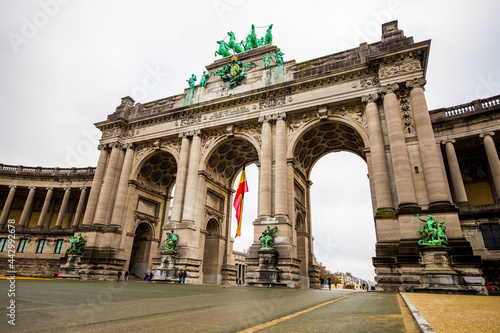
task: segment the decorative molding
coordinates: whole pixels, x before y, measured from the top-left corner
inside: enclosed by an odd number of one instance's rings
[[[384,78],[394,76],[403,73],[407,73],[416,71],[421,69],[421,65],[419,60],[413,59],[403,61],[399,61],[389,65],[380,67],[379,72],[379,77]]]
[[[283,96],[279,97],[273,97],[263,100],[259,102],[259,108],[260,110],[274,107],[285,105],[286,103],[287,96]]]
[[[146,222],[155,225],[159,223],[160,219],[161,218],[154,217],[150,215],[136,211],[134,212],[135,222],[141,223],[139,222]]]
[[[401,115],[403,123],[404,129],[406,130],[410,129],[415,127],[414,126],[413,119],[411,115],[411,105],[409,101],[410,96],[409,95],[406,90],[406,94],[400,96],[399,100],[401,112]]]
[[[416,78],[413,80],[408,80],[406,83],[406,87],[411,90],[411,89],[416,88],[423,88],[427,81],[423,78]]]
[[[362,102],[365,103],[372,103],[376,102],[379,98],[380,97],[378,93],[374,93],[376,94],[363,95],[361,99]]]

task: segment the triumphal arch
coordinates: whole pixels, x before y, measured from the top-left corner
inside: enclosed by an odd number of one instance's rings
[[[87,187],[78,221],[73,222],[71,230],[80,232],[87,241],[80,263],[80,277],[88,279],[113,278],[120,269],[140,276],[161,266],[161,253],[167,233],[178,235],[176,266],[186,272],[189,283],[233,284],[237,273],[230,229],[235,178],[245,165],[256,163],[259,169],[258,214],[253,222],[254,240],[246,260],[246,282],[258,281],[260,236],[266,227],[278,227],[274,237],[279,284],[294,288],[319,286],[319,275],[313,250],[310,187],[309,177],[313,166],[322,156],[335,151],[347,151],[359,155],[368,166],[377,241],[374,262],[379,290],[409,290],[422,284],[422,260],[417,243],[422,225],[416,214],[446,221],[447,250],[453,258],[452,267],[462,283],[479,290],[484,287],[481,257],[496,260],[479,241],[481,230],[473,219],[494,224],[500,190],[500,170],[493,132],[500,129],[498,112],[481,119],[481,112],[497,111],[498,99],[493,98],[479,105],[428,112],[424,90],[430,41],[414,42],[412,37],[406,37],[395,21],[383,24],[381,41],[371,44],[363,43],[357,48],[299,63],[284,58],[284,53],[273,43],[271,26],[261,40],[253,32],[239,44],[231,33],[229,42],[218,41],[221,58],[206,67],[198,83],[193,74],[182,94],[142,104],[126,96],[114,113],[95,125],[102,131],[99,160]],[[485,172],[482,183],[469,181],[460,170],[456,154],[472,149],[468,137],[472,128],[479,150]],[[472,209],[467,196],[473,197],[487,187],[489,197],[477,205],[490,207]],[[462,128],[464,113],[472,123]]]

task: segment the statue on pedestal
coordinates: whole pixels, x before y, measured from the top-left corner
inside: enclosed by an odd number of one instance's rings
[[[270,69],[270,64],[272,57],[273,56],[268,53],[266,53],[263,57],[263,58],[265,69]]]
[[[164,240],[165,244],[165,249],[163,250],[172,251],[177,251],[177,243],[178,237],[174,232],[172,229],[171,232],[166,234],[166,239]]]
[[[269,249],[274,250],[274,240],[272,235],[277,232],[278,228],[276,226],[272,228],[271,229],[268,225],[265,230],[263,232],[259,239],[261,242],[261,249]]]
[[[72,236],[69,237],[70,244],[68,252],[71,253],[76,253],[81,254],[83,251],[85,247],[86,241],[82,236],[80,232],[76,238]]]
[[[205,88],[206,88],[208,80],[210,76],[208,72],[203,71],[203,73],[201,77],[200,83],[200,87]]]
[[[422,239],[418,240],[418,245],[425,246],[436,246],[445,247],[448,242],[447,236],[445,234],[446,228],[444,225],[444,221],[439,222],[434,219],[431,215],[427,215],[427,220],[424,220],[419,217],[419,213],[415,216],[421,221],[426,224],[418,230],[422,235]]]

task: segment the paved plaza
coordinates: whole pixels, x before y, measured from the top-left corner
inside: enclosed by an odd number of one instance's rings
[[[17,279],[15,285],[15,296],[8,297],[9,284],[8,280],[0,280],[0,301],[3,321],[0,326],[2,332],[114,332],[122,331],[135,332],[304,332],[419,332],[418,328],[408,309],[397,294],[373,292],[358,292],[343,290],[308,290],[244,287],[232,287],[197,285],[173,285],[146,283],[137,280],[125,282],[48,280],[31,280]],[[500,297],[406,294],[415,301],[418,308],[431,319],[429,323],[433,326],[448,328],[436,332],[445,332],[450,328],[454,333],[463,331],[449,315],[463,317],[460,313],[449,312],[446,308],[457,308],[456,302],[463,299],[467,303],[487,304],[490,312],[475,312],[473,325],[479,330],[466,330],[480,332],[484,323],[494,324],[490,316],[499,318]],[[15,299],[15,326],[9,325],[5,309],[11,299]],[[437,319],[429,314],[437,311],[432,308],[427,309],[425,304],[439,304],[439,296],[448,298]],[[440,326],[439,321],[447,322],[447,326]]]

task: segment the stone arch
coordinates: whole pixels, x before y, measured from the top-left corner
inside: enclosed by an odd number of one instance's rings
[[[158,150],[153,150],[139,161],[136,165],[131,174],[131,179],[146,186],[156,186],[166,188],[168,194],[175,183],[175,178],[174,174],[177,172],[178,158],[170,149],[163,148]]]
[[[133,244],[131,249],[129,265],[128,269],[130,273],[135,275],[141,278],[147,271],[149,264],[150,258],[150,254],[152,243],[154,236],[154,230],[149,223],[139,222],[135,230],[135,235],[133,240]]]
[[[217,218],[211,216],[206,224],[206,229],[202,268],[203,276],[203,284],[220,284],[222,280],[222,267],[224,244],[221,234],[221,226]]]

